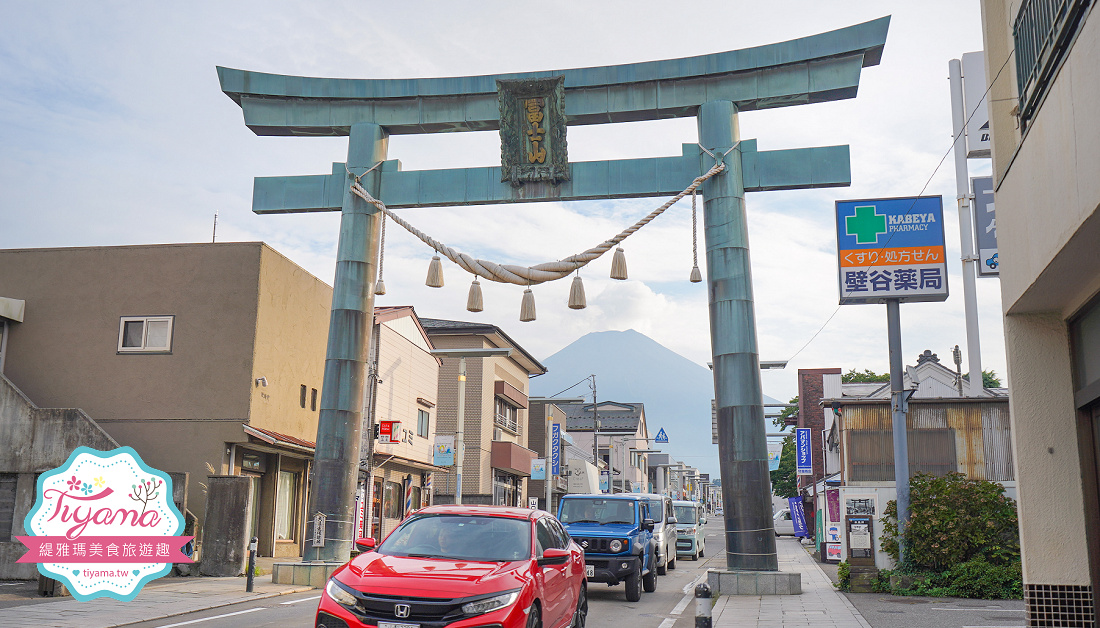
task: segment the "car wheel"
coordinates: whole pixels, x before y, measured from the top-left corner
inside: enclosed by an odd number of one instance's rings
[[[645,592],[650,593],[655,592],[657,587],[657,571],[652,569],[642,577],[642,585]],[[655,556],[651,556],[651,560],[655,563]]]
[[[667,569],[671,570],[676,568],[676,560],[674,556],[670,555],[666,565]]]
[[[700,558],[704,557],[704,547],[702,544],[699,549],[698,555]]]
[[[636,565],[634,572],[626,578],[625,585],[626,600],[629,602],[635,602],[640,601],[642,590],[641,560]]]
[[[694,561],[698,561],[700,554],[698,551],[691,555],[691,560]]]
[[[656,575],[666,575],[667,571],[667,560],[665,565],[658,564],[654,556],[653,563],[655,565]]]
[[[541,618],[539,608],[536,604],[532,604],[528,616],[528,620],[525,628],[541,628]]]
[[[588,610],[587,591],[586,584],[582,582],[578,596],[578,602],[577,607],[574,613],[571,628],[585,628],[586,619]]]

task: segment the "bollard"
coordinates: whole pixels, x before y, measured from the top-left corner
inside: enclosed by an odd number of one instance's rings
[[[255,563],[258,539],[257,537],[253,537],[249,544],[249,554],[247,572],[246,592],[253,592],[254,586]]]
[[[708,584],[704,582],[696,586],[695,591],[696,604],[695,611],[695,628],[712,628],[712,619],[711,614],[712,608],[711,597],[712,593]]]

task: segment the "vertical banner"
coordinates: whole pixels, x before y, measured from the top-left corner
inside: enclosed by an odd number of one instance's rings
[[[551,426],[550,458],[551,460],[551,474],[557,476],[561,474],[560,465],[560,457],[561,425],[556,423]]]
[[[796,537],[809,537],[806,524],[803,501],[801,496],[788,498],[789,508],[793,524]]]
[[[813,475],[813,466],[811,442],[811,428],[796,428],[796,471],[797,475]]]
[[[546,480],[546,460],[543,458],[538,458],[531,461],[530,478],[532,480]]]
[[[828,512],[828,520],[831,522],[841,522],[841,520],[839,489],[830,489],[825,491],[826,497],[826,501]]]
[[[991,142],[990,123],[986,93],[987,89],[984,52],[963,53],[961,60],[965,111],[967,115],[966,134],[967,158],[991,158]]]
[[[437,435],[434,442],[433,465],[444,467],[455,465],[454,454],[454,447],[455,435]]]
[[[976,177],[971,179],[972,191],[974,195],[973,207],[976,242],[975,249],[979,257],[978,270],[978,277],[999,277],[999,262],[995,216],[995,208],[992,177]]]

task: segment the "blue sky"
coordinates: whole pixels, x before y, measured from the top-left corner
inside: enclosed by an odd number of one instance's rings
[[[562,2],[554,5],[516,2],[387,3],[380,2],[4,3],[0,11],[0,248],[24,248],[209,241],[216,211],[219,241],[265,241],[324,281],[333,281],[338,215],[258,216],[250,213],[253,176],[324,174],[347,154],[345,138],[260,138],[244,128],[240,109],[219,91],[215,65],[292,75],[368,78],[434,77],[605,65],[713,53],[805,36],[892,14],[883,63],[863,70],[859,96],[854,100],[741,114],[741,137],[758,139],[761,150],[850,143],[854,185],[832,190],[754,193],[747,198],[761,359],[776,360],[797,356],[787,370],[764,373],[765,393],[784,399],[796,393],[795,368],[827,367],[887,369],[884,306],[838,306],[833,204],[836,199],[943,194],[952,295],[946,302],[902,307],[904,351],[910,363],[926,348],[946,359],[955,343],[965,346],[954,180],[950,147],[948,60],[981,48],[980,13],[977,1],[865,2],[793,0],[770,2]],[[494,322],[541,359],[590,331],[636,329],[701,365],[710,360],[705,285],[686,282],[691,266],[690,203],[682,202],[624,244],[632,278],[625,283],[608,280],[610,255],[583,271],[590,307],[579,312],[567,309],[568,280],[537,287],[538,321],[519,323],[520,288],[484,284],[486,311],[471,315],[464,308],[470,277],[453,265],[445,266],[446,287],[433,290],[422,285],[431,251],[391,224],[387,233],[385,305],[413,304],[421,316]],[[626,201],[408,210],[407,217],[442,241],[482,259],[527,265],[562,258],[608,238],[661,203],[658,198]],[[569,149],[573,161],[679,155],[681,143],[696,141],[694,120],[681,120],[570,128]],[[495,132],[392,137],[389,154],[409,170],[499,163],[499,141]],[[1005,373],[997,280],[978,280],[984,366]],[[989,173],[988,160],[970,160],[971,175]]]

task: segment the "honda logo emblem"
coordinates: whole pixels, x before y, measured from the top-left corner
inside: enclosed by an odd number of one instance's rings
[[[400,618],[408,618],[411,613],[411,607],[406,604],[396,604],[394,607],[394,611],[395,617]]]

